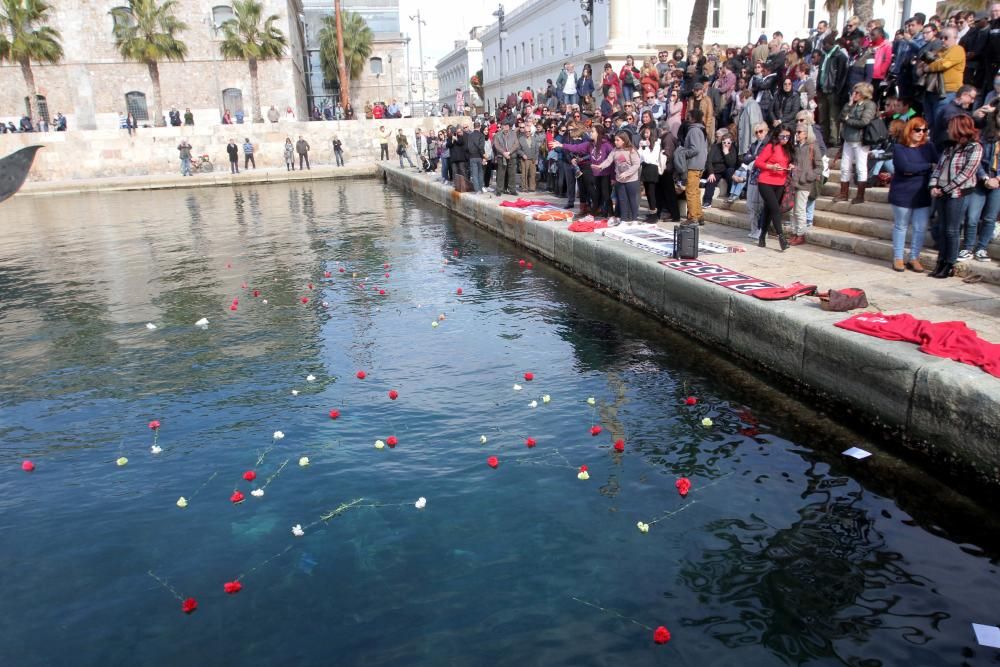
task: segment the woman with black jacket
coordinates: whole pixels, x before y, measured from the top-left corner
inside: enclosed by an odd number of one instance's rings
[[[794,91],[792,78],[784,78],[781,88],[774,97],[768,116],[768,122],[774,128],[784,127],[789,128],[794,128],[796,124],[796,115],[801,109],[801,96]]]
[[[739,163],[737,149],[733,144],[732,137],[727,134],[721,140],[713,144],[709,152],[704,174],[706,181],[703,199],[703,208],[710,208],[716,187],[720,181],[726,180],[728,190],[732,189],[732,177]]]
[[[463,127],[459,126],[454,136],[449,136],[446,143],[449,150],[449,162],[451,166],[453,176],[460,174],[468,179],[469,176],[468,155],[466,150]]]

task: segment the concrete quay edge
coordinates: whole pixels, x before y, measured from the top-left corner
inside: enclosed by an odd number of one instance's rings
[[[391,165],[378,165],[379,176],[385,183],[408,191],[440,205],[544,257],[571,274],[689,334],[705,344],[773,374],[823,405],[832,417],[840,412],[877,430],[890,445],[902,446],[946,476],[960,478],[993,494],[1000,489],[1000,381],[976,367],[921,353],[915,345],[878,339],[832,326],[849,315],[823,311],[795,301],[764,302],[681,273],[657,263],[662,257],[595,234],[568,232],[568,223],[538,222],[498,205],[495,199],[457,193],[450,187]]]

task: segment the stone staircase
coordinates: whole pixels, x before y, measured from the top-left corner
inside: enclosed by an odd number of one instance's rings
[[[806,243],[884,261],[888,269],[892,259],[892,241],[893,214],[888,201],[888,188],[869,188],[866,193],[866,203],[853,205],[849,202],[833,202],[832,197],[839,192],[839,172],[833,169],[830,181],[823,187],[823,195],[817,200],[813,226],[806,233]],[[749,230],[746,202],[741,200],[728,205],[722,196],[716,196],[711,208],[704,211],[706,221]],[[988,263],[971,260],[960,262],[956,267],[956,273],[962,276],[979,275],[984,282],[1000,285],[1000,239],[995,238],[986,250],[994,261]],[[935,265],[937,253],[929,231],[919,261],[930,270]],[[790,213],[786,218],[786,227],[791,219]]]

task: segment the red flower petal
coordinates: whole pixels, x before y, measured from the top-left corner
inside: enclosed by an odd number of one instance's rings
[[[234,581],[230,582],[224,582],[224,589],[225,593],[230,594],[235,594],[241,591],[243,586],[239,581]]]
[[[457,287],[456,294],[458,295],[462,295],[463,293],[463,291],[461,287],[459,287],[458,289]]]
[[[591,427],[590,432],[592,436],[596,436],[600,434],[602,430],[601,426],[597,425],[595,425]]]
[[[237,311],[238,309],[238,308],[237,304],[233,303],[232,305],[231,303],[230,310],[233,311]]]
[[[186,598],[182,603],[182,611],[186,614],[190,614],[196,610],[198,606],[197,601],[193,598]]]
[[[687,495],[691,487],[691,481],[687,478],[683,477],[676,480],[675,485],[680,495],[683,497]]]
[[[329,271],[325,271],[324,274],[324,278],[330,278],[332,275],[333,274]]]
[[[345,272],[345,268],[344,267],[340,267],[338,271],[342,273]]]
[[[152,430],[156,431],[155,430],[159,429],[161,425],[159,421],[157,420],[153,420],[149,422],[148,427]]]
[[[397,391],[393,389],[388,392],[388,397],[392,400],[396,400],[398,397],[398,393]]]
[[[31,472],[35,470],[35,464],[29,460],[24,460],[21,465],[22,470],[26,472]]]
[[[232,304],[237,305],[239,304],[239,302],[238,298],[234,298],[232,302]]]
[[[253,481],[257,476],[256,472],[252,470],[249,470],[243,473],[243,479],[247,481]]]
[[[304,296],[302,297],[301,298],[301,303],[306,304],[307,304],[309,300],[308,297]]]
[[[235,490],[230,499],[233,504],[238,504],[243,502],[245,498],[243,494],[239,490]]]
[[[362,380],[366,378],[366,374],[364,370],[359,370],[356,375],[357,378]]]
[[[523,259],[522,259],[518,261],[519,265],[519,266],[524,267],[526,266],[526,261]]]
[[[329,412],[329,417],[334,420],[338,418],[339,418],[340,414],[339,410],[335,409],[331,409]]]
[[[390,268],[390,264],[388,263],[384,263],[383,268],[387,269]]]
[[[588,470],[588,469],[587,465],[581,465],[579,469],[579,472],[587,472]]]
[[[529,372],[525,372],[527,373],[524,373],[524,377],[525,381],[531,381],[535,378],[534,377],[533,373]]]
[[[691,406],[693,406],[697,404],[698,400],[695,396],[690,396],[685,399],[685,401],[686,405]]]
[[[487,464],[492,468],[497,468],[499,464],[499,459],[495,456],[490,456],[487,460]]]
[[[618,438],[614,444],[615,451],[619,452],[623,452],[625,448],[624,440]]]
[[[390,278],[390,274],[388,273],[386,273],[384,274],[385,278]]]
[[[453,256],[459,256],[459,251],[458,249],[454,249],[453,252]]]
[[[394,436],[389,436],[386,440],[386,444],[391,448],[394,448],[398,443],[398,439]]]
[[[260,295],[260,291],[256,289],[254,290],[253,291],[253,296],[255,297],[259,297]]]
[[[533,264],[529,262],[528,261],[526,269],[533,269]]]
[[[654,632],[654,642],[657,644],[665,644],[671,639],[671,635],[668,629],[664,626],[658,626]]]
[[[386,294],[385,290],[380,289],[379,291],[379,295],[384,295]]]
[[[532,448],[536,446],[536,441],[533,437],[529,437],[525,440],[525,444],[528,448]]]

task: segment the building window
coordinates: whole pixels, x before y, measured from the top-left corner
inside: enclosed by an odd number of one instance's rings
[[[36,100],[39,116],[46,121],[46,123],[50,122],[50,118],[47,103],[46,97],[42,95],[36,95]],[[26,96],[24,97],[25,111],[25,115],[31,119],[33,124],[37,124],[38,119],[31,116],[31,111],[29,101],[30,97]]]
[[[760,0],[760,5],[761,17],[760,28],[765,28],[767,24],[767,0]]]
[[[511,67],[510,48],[505,51],[506,69],[509,73],[511,69]]]
[[[383,74],[383,60],[379,57],[373,57],[369,59],[370,73],[373,74]]]
[[[816,0],[808,0],[807,5],[807,16],[806,25],[811,29],[815,27]]]
[[[517,64],[518,55],[518,48],[516,44],[513,48],[513,62],[515,67],[518,63]]]
[[[533,37],[530,41],[530,62],[534,62],[535,56],[535,43]]]
[[[223,104],[224,110],[229,112],[234,116],[238,113],[243,113],[243,106],[242,93],[241,89],[235,88],[228,88],[223,90]]]
[[[656,13],[659,28],[666,29],[670,27],[669,12],[669,0],[657,0]]]
[[[710,8],[711,28],[719,28],[721,24],[721,0],[710,0]]]
[[[545,50],[544,35],[540,33],[539,40],[539,52],[540,58],[544,58]]]
[[[225,5],[217,5],[212,8],[212,21],[216,29],[219,29],[227,20],[234,19],[235,17],[232,7]]]
[[[579,31],[580,25],[578,21],[574,21],[574,44],[575,48],[579,48],[580,44],[580,29]]]
[[[550,55],[555,55],[555,44],[554,29],[550,29]]]
[[[130,112],[136,121],[142,120],[147,121],[149,120],[145,94],[138,91],[132,91],[125,94],[126,107],[129,114]]]
[[[561,47],[563,55],[568,53],[567,46],[565,25],[561,25]]]

